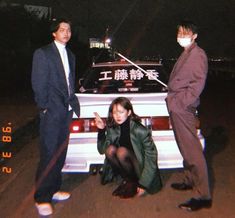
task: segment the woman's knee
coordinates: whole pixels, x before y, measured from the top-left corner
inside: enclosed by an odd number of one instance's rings
[[[119,160],[126,160],[129,156],[129,154],[128,149],[127,149],[124,147],[119,147],[117,150],[117,156]]]
[[[115,156],[117,151],[117,148],[113,145],[109,145],[108,148],[107,148],[105,153],[106,157],[111,158]]]

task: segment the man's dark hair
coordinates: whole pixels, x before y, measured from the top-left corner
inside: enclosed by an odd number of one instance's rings
[[[72,25],[71,21],[65,18],[56,18],[58,19],[53,19],[53,21],[51,23],[50,29],[51,33],[53,33],[57,31],[58,30],[61,23],[67,23],[71,26]]]
[[[182,20],[177,26],[177,30],[181,27],[182,27],[186,30],[189,30],[193,32],[193,34],[197,34],[198,33],[198,29],[197,25],[193,22],[189,20]]]

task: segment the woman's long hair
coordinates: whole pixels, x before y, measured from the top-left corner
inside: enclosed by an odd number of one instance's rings
[[[131,111],[130,118],[131,119],[138,122],[141,122],[141,120],[139,116],[134,113],[133,107],[129,99],[125,97],[119,97],[115,99],[114,99],[110,105],[108,113],[107,124],[108,127],[113,127],[117,126],[117,125],[113,117],[113,109],[114,105],[120,105],[128,111]]]

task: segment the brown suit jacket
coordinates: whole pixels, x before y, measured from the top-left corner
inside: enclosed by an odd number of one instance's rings
[[[168,94],[166,99],[169,112],[173,111],[177,112],[189,109],[190,106],[196,108],[200,102],[199,97],[205,85],[206,78],[208,69],[208,62],[207,57],[204,51],[194,42],[190,48],[182,53],[175,64],[170,76],[168,84]]]

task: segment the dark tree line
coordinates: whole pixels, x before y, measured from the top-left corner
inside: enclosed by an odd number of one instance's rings
[[[24,8],[20,6],[14,7],[9,7],[8,6],[0,8],[0,24],[1,28],[0,41],[0,72],[4,79],[5,78],[19,80],[20,78],[25,79],[25,75],[28,78],[29,69],[31,68],[32,54],[35,48],[40,46],[48,41],[48,20],[42,20],[38,19],[35,15],[28,13]]]
[[[0,41],[0,72],[3,83],[8,83],[11,88],[13,93],[15,92],[14,86],[18,86],[16,88],[21,90],[30,88],[31,69],[33,52],[38,48],[51,42],[52,38],[50,31],[50,23],[49,19],[40,19],[35,15],[26,11],[23,6],[11,7],[5,6],[7,7],[0,7],[0,24],[1,28]],[[90,64],[89,55],[89,45],[85,43],[80,42],[76,32],[74,31],[71,39],[69,45],[68,45],[75,54],[77,58],[77,77],[81,77],[88,69]]]

